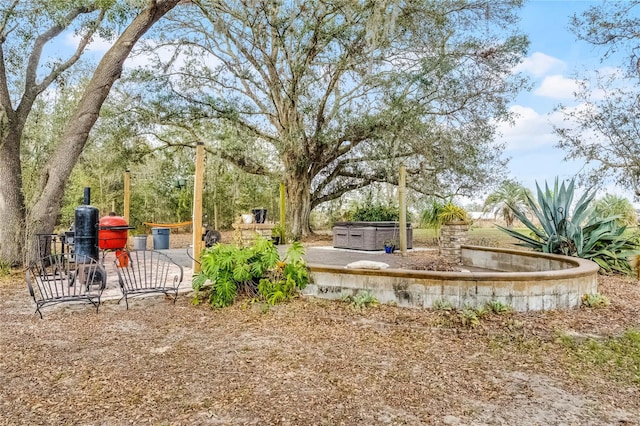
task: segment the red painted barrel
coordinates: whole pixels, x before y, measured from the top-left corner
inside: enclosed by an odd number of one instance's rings
[[[100,219],[99,224],[98,241],[99,239],[99,249],[104,250],[121,249],[126,247],[129,227],[127,221],[122,216],[106,216]]]

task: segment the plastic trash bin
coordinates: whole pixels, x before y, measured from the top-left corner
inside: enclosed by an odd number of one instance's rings
[[[152,228],[153,242],[153,249],[156,250],[169,249],[169,240],[170,228]]]
[[[137,235],[139,236],[134,236],[133,247],[133,249],[137,251],[140,250],[146,250],[147,242],[147,235]]]

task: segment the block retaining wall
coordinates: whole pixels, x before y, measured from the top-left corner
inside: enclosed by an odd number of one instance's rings
[[[492,300],[496,300],[510,306],[517,312],[574,308],[580,306],[582,294],[597,292],[597,277],[598,265],[590,261],[577,258],[516,250],[473,246],[461,246],[461,254],[464,265],[493,270],[485,272],[447,272],[392,269],[377,270],[363,269],[347,269],[343,267],[314,264],[310,265],[311,283],[305,293],[321,298],[338,299],[345,295],[354,295],[362,291],[369,291],[382,303],[391,303],[408,307],[432,308],[437,301],[446,300],[454,307],[460,309],[466,305],[478,307]]]

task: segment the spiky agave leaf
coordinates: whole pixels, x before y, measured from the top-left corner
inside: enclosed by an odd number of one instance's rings
[[[540,227],[535,226],[519,209],[512,209],[518,218],[533,233],[534,238],[519,232],[498,226],[499,229],[520,241],[519,245],[538,251],[576,256],[592,260],[602,267],[602,271],[629,273],[631,268],[627,260],[629,256],[640,254],[638,242],[630,240],[624,236],[625,228],[617,225],[617,216],[612,216],[604,219],[596,217],[592,203],[595,197],[595,192],[587,191],[578,199],[572,213],[570,210],[575,191],[575,183],[572,179],[567,186],[564,181],[561,185],[556,178],[552,191],[545,181],[544,191],[536,182],[537,196],[537,204],[531,197],[527,197],[531,210],[540,223]]]

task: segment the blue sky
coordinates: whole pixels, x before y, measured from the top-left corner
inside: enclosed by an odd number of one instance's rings
[[[561,103],[570,106],[574,105],[572,93],[576,84],[576,73],[584,74],[586,70],[618,65],[618,63],[600,63],[602,51],[586,43],[577,40],[574,34],[569,31],[569,19],[574,13],[578,14],[601,1],[540,0],[529,0],[521,12],[521,30],[530,37],[530,46],[528,56],[519,69],[529,77],[533,86],[531,91],[521,93],[511,105],[511,110],[519,115],[514,126],[501,126],[502,139],[507,145],[506,155],[511,158],[508,168],[510,176],[531,189],[535,188],[535,182],[542,183],[546,180],[550,182],[557,176],[561,178],[571,178],[585,165],[582,161],[564,162],[565,152],[555,147],[558,139],[553,133],[551,123],[561,124],[561,114],[553,112],[553,107]],[[626,192],[624,188],[616,188],[609,186],[606,190],[631,198],[631,194]]]

